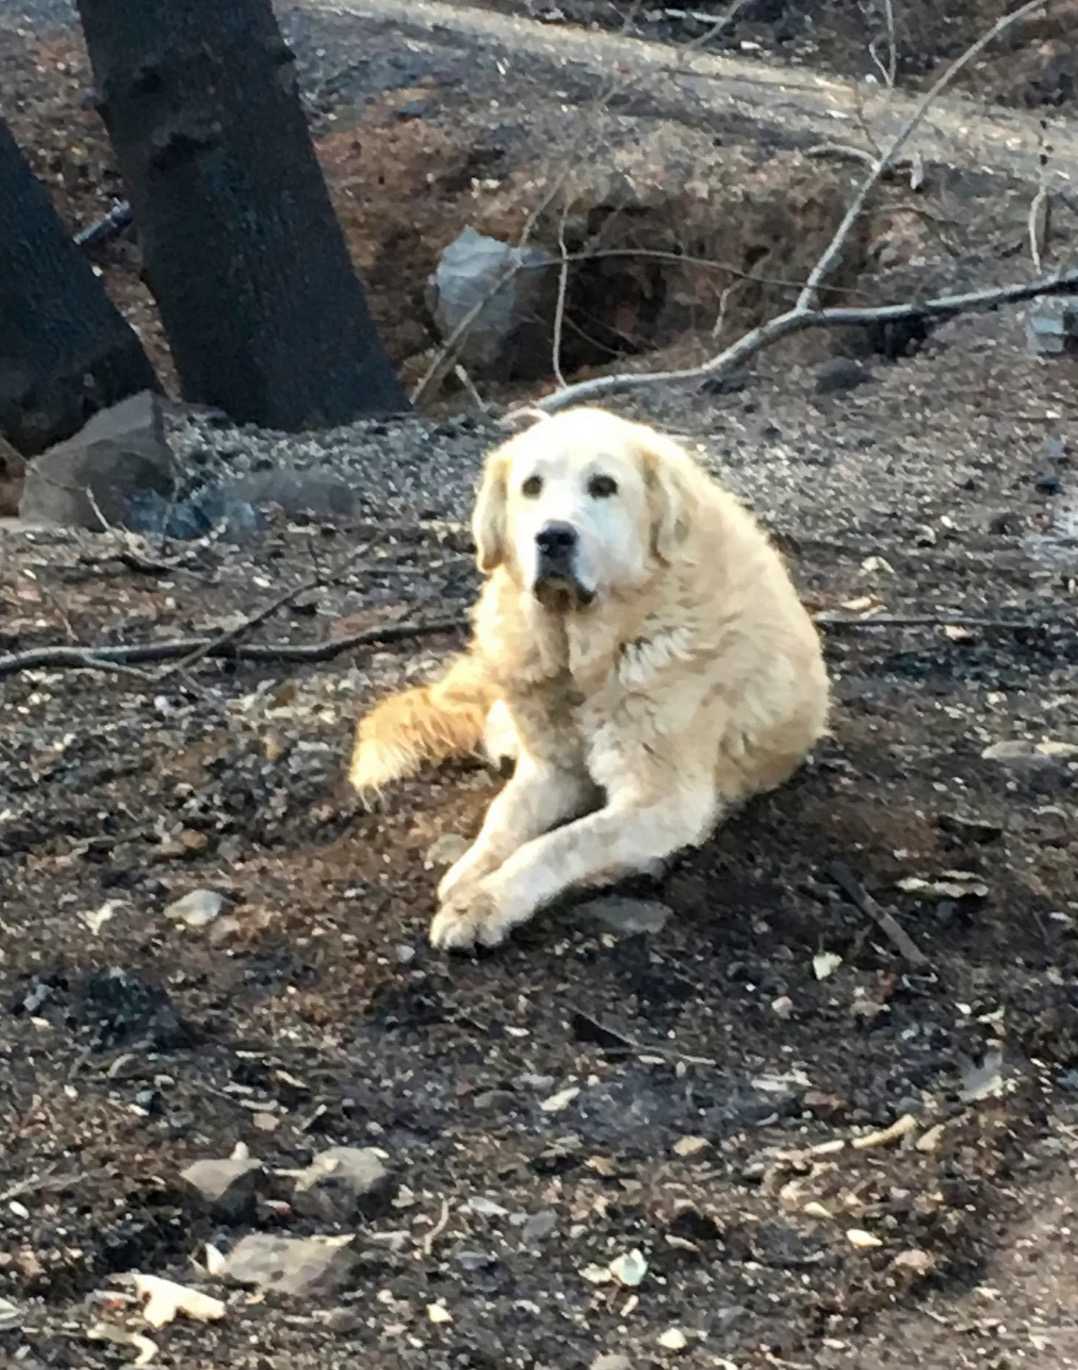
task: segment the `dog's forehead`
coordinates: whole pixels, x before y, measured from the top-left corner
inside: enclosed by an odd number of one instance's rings
[[[617,444],[587,439],[578,434],[544,432],[542,426],[526,436],[533,440],[515,447],[511,454],[511,467],[514,475],[538,474],[549,480],[555,480],[590,475],[600,471],[625,471],[634,465],[632,454]]]

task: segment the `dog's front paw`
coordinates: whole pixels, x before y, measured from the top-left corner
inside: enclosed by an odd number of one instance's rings
[[[490,852],[479,851],[474,847],[468,850],[444,875],[437,888],[437,898],[440,905],[446,904],[454,899],[456,895],[473,886],[495,871],[500,863],[496,855]]]
[[[504,941],[509,926],[503,918],[493,894],[479,885],[470,885],[467,889],[456,893],[442,905],[431,924],[430,941],[435,948],[452,951],[468,951],[479,945],[493,947]]]

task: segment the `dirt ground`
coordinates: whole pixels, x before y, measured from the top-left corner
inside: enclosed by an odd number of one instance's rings
[[[461,637],[426,632],[341,653],[315,666],[201,660],[178,672],[14,671],[4,656],[47,644],[139,642],[225,628],[343,554],[364,531],[284,525],[238,549],[211,540],[142,551],[111,538],[0,525],[0,1358],[25,1368],[128,1365],[138,1348],[88,1336],[101,1323],[151,1336],[158,1366],[323,1367],[355,1359],[376,1367],[839,1368],[1078,1366],[1076,1171],[1078,1164],[1078,539],[1076,358],[1030,359],[1016,315],[949,322],[912,355],[872,356],[859,385],[827,390],[817,355],[773,357],[724,394],[655,394],[635,411],[684,436],[772,528],[824,633],[836,697],[833,733],[793,784],[749,808],[669,873],[619,890],[670,910],[656,933],[616,931],[572,903],[541,917],[498,953],[448,961],[425,944],[439,867],[452,838],[471,835],[499,779],[464,765],[400,786],[375,813],[359,811],[342,778],[354,717],[377,692],[429,670]],[[361,629],[463,614],[476,586],[462,523],[490,424],[417,427],[409,493],[389,499],[363,466],[365,525],[394,524],[339,585],[307,591],[257,630],[255,641],[327,642]],[[86,76],[69,34],[30,32],[0,50],[6,113],[73,225],[95,218],[118,188],[83,100]],[[485,143],[449,140],[450,115],[397,118],[393,106],[427,98],[421,70],[335,62],[314,20],[290,16],[327,167],[363,126],[332,127],[356,81],[380,87],[365,117],[402,140],[364,172],[394,184],[394,155],[419,184],[520,145],[488,112]],[[340,1288],[293,1297],[234,1288],[207,1270],[207,1245],[226,1255],[249,1232],[354,1237],[355,1266]],[[393,1182],[380,1208],[302,1211],[293,1174],[332,1145],[381,1148]],[[191,1161],[227,1157],[240,1142],[266,1167],[254,1205],[235,1221],[208,1213],[179,1180]],[[221,1321],[148,1327],[123,1276],[133,1271],[175,1279],[228,1299]],[[434,240],[422,225],[473,193],[469,179],[446,200],[418,205],[411,239],[390,206],[361,248],[371,261],[424,263]],[[136,280],[137,248],[118,242],[102,264],[111,287],[152,342],[154,318]],[[989,217],[973,197],[986,260],[1023,222],[1009,202]],[[930,963],[912,967],[868,914],[874,900],[898,919]],[[198,889],[223,896],[217,916],[192,927],[171,906]]]

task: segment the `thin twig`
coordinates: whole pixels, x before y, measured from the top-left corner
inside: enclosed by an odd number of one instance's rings
[[[565,238],[565,223],[569,208],[568,202],[563,208],[559,221],[557,233],[560,257],[559,262],[557,291],[553,324],[552,353],[552,368],[556,383],[559,388],[565,388],[566,384],[561,361],[562,345],[569,271],[569,261],[568,250]]]
[[[447,1227],[450,1215],[450,1205],[448,1200],[443,1197],[441,1210],[439,1218],[425,1235],[422,1242],[422,1248],[424,1256],[430,1258],[434,1245],[437,1239]]]
[[[847,866],[842,861],[833,861],[829,867],[829,873],[835,882],[858,908],[875,922],[907,962],[916,967],[924,967],[930,964],[929,959],[892,915],[874,900],[855,878]]]

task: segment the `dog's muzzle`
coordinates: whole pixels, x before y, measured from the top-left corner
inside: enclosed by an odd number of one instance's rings
[[[551,609],[579,608],[591,603],[595,593],[581,584],[576,571],[578,534],[571,524],[552,521],[545,524],[536,535],[537,554],[536,575],[533,590],[540,603]]]

